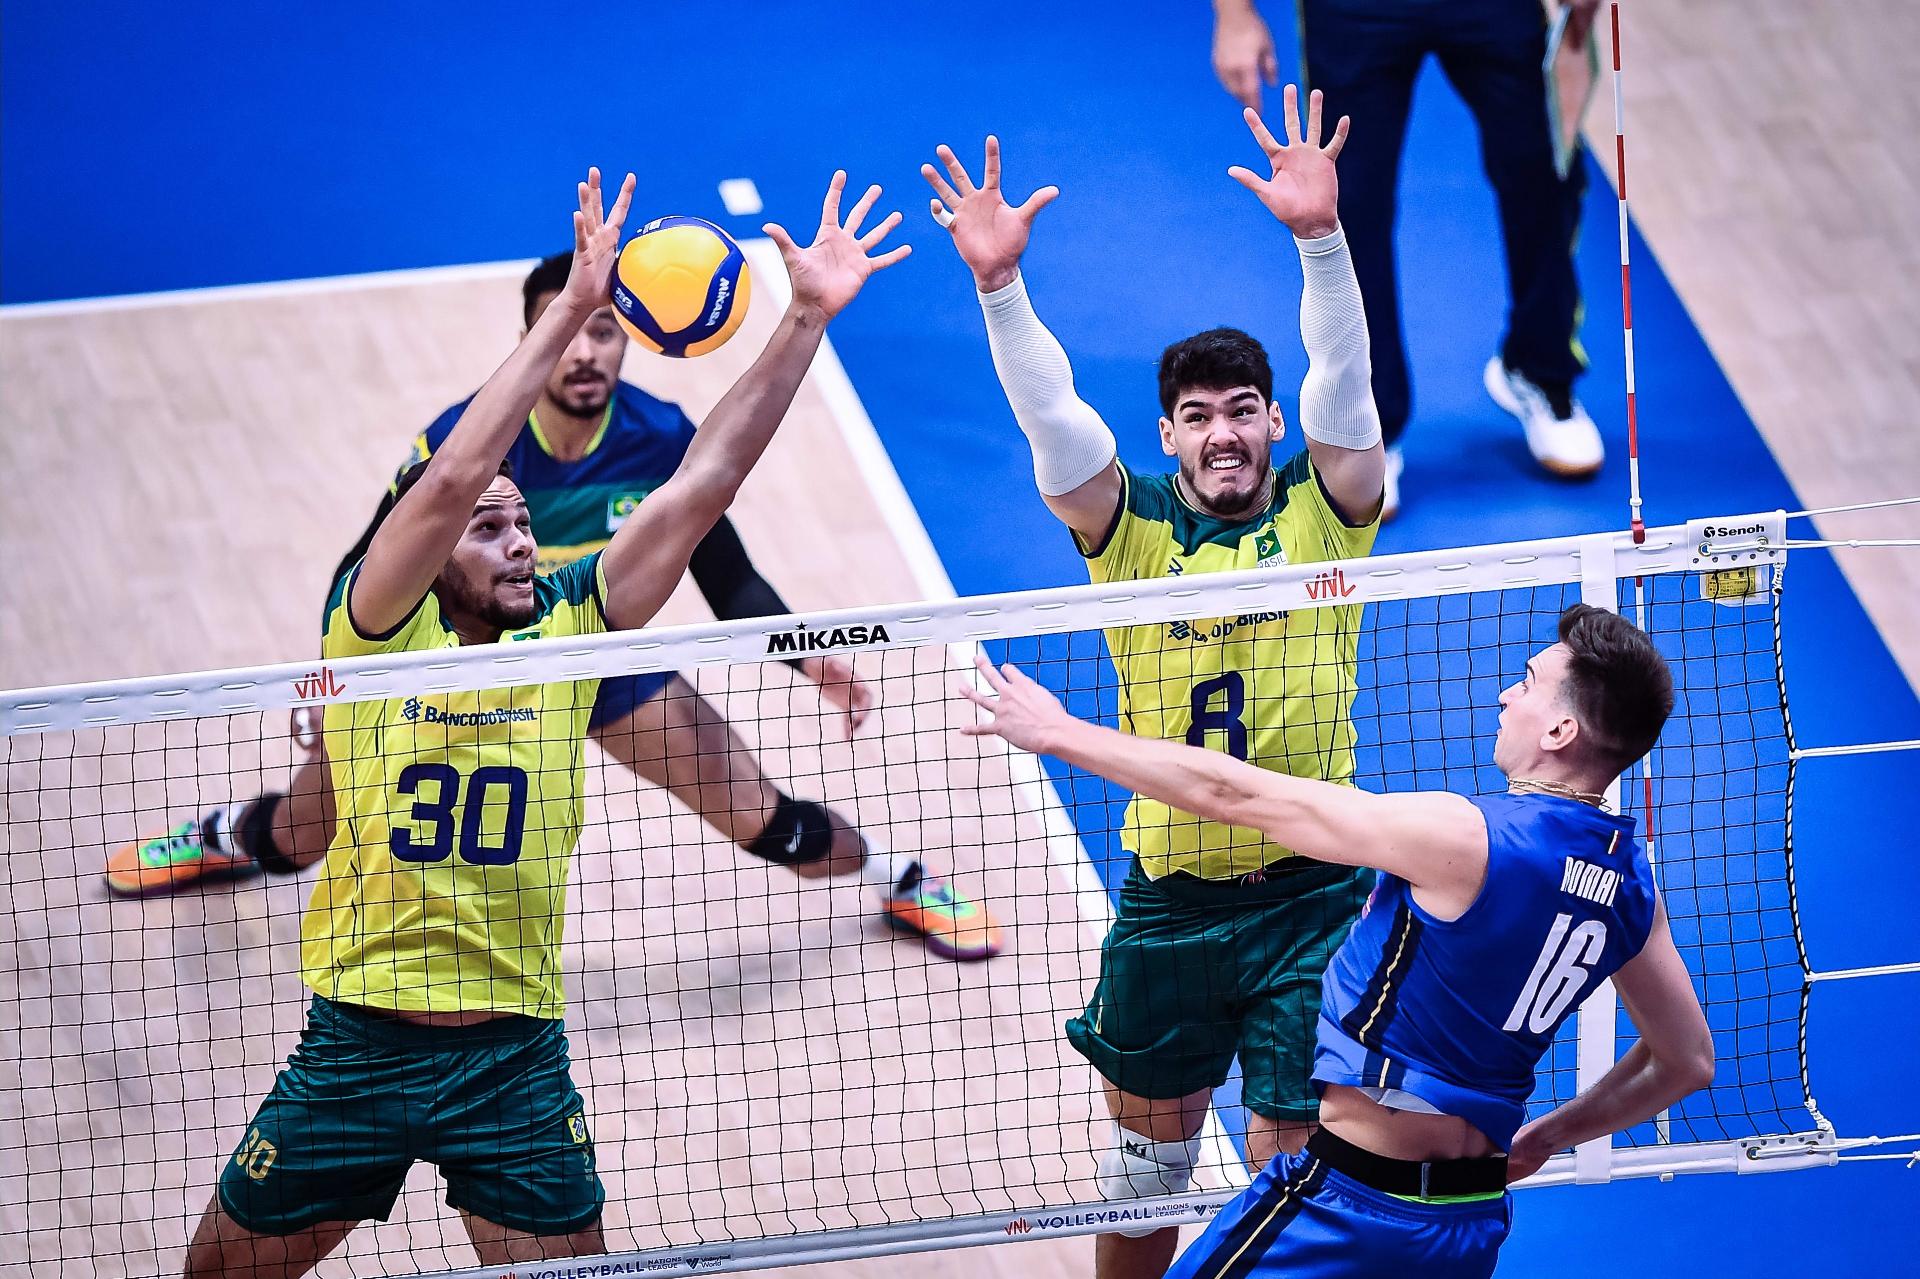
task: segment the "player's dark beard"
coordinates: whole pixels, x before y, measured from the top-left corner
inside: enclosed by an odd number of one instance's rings
[[[1226,521],[1237,521],[1256,513],[1267,500],[1272,459],[1257,457],[1248,458],[1248,469],[1255,473],[1255,481],[1244,494],[1230,493],[1203,499],[1200,483],[1204,470],[1204,463],[1191,466],[1183,464],[1180,472],[1189,500],[1207,514]]]
[[[440,598],[443,612],[461,614],[474,618],[488,627],[504,631],[526,626],[536,618],[537,610],[535,600],[531,598],[523,605],[507,603],[497,595],[497,582],[485,588],[477,586],[467,575],[450,564],[436,583],[435,589]]]

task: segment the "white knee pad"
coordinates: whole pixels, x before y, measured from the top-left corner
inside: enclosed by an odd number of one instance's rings
[[[1106,1201],[1126,1200],[1184,1193],[1190,1187],[1202,1144],[1198,1137],[1184,1141],[1152,1141],[1115,1123],[1113,1148],[1101,1155],[1095,1184]],[[1133,1237],[1145,1236],[1163,1227],[1156,1226],[1117,1232]]]

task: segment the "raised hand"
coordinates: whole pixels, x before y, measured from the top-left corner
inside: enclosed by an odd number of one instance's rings
[[[573,214],[575,249],[563,298],[586,312],[610,304],[612,275],[619,248],[620,232],[629,209],[636,182],[634,174],[627,174],[610,212],[604,213],[600,171],[590,167],[587,180],[578,184],[579,210]]]
[[[894,211],[862,236],[860,226],[882,192],[879,185],[870,186],[850,212],[844,224],[840,221],[840,202],[847,178],[844,171],[835,171],[823,203],[821,222],[812,244],[802,249],[782,226],[770,223],[762,228],[780,249],[791,279],[794,306],[818,312],[823,319],[831,319],[854,298],[871,275],[908,257],[912,247],[904,244],[874,258],[867,255],[901,222],[901,215]]]
[[[1337,225],[1338,184],[1335,163],[1349,132],[1350,118],[1342,116],[1324,147],[1320,143],[1322,123],[1322,94],[1317,90],[1311,92],[1306,132],[1303,138],[1298,113],[1298,90],[1291,83],[1284,89],[1284,119],[1287,141],[1284,145],[1276,140],[1255,109],[1245,109],[1244,118],[1271,165],[1271,176],[1264,178],[1241,166],[1230,167],[1228,174],[1254,193],[1276,218],[1286,224],[1302,240],[1329,235]]]
[[[935,221],[952,234],[956,248],[973,273],[979,291],[990,292],[1006,286],[1013,279],[1030,236],[1032,223],[1037,213],[1060,194],[1058,186],[1040,187],[1022,205],[1008,206],[1001,188],[1001,160],[997,136],[986,138],[982,184],[977,188],[951,149],[943,144],[936,149],[952,184],[931,164],[922,164],[921,173],[936,194],[929,204]]]
[[[1217,5],[1212,52],[1213,68],[1223,87],[1246,107],[1256,109],[1261,105],[1262,81],[1269,87],[1278,85],[1278,64],[1270,30],[1249,0],[1233,5]]]
[[[1074,724],[1074,719],[1051,693],[1011,664],[997,669],[984,655],[976,657],[976,669],[992,695],[973,685],[959,684],[957,694],[993,715],[991,721],[961,727],[961,734],[968,736],[999,736],[1018,748],[1044,754],[1060,728]]]

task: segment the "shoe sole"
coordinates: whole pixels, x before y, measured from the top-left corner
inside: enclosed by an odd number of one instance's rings
[[[1524,424],[1522,407],[1507,384],[1504,375],[1496,371],[1495,363],[1489,363],[1483,371],[1483,385],[1495,405]],[[1576,465],[1542,459],[1529,446],[1529,453],[1543,470],[1560,479],[1585,479],[1597,474],[1604,466],[1604,459],[1589,466]]]
[[[978,962],[992,957],[1000,953],[1002,947],[997,944],[989,948],[959,948],[899,917],[889,911],[883,913],[883,918],[888,926],[897,931],[905,933],[922,941],[928,950],[941,957],[958,962]]]
[[[227,881],[250,876],[259,869],[256,863],[235,863],[230,868],[214,871],[202,871],[191,878],[174,880],[146,887],[128,887],[116,881],[109,875],[102,875],[110,891],[117,896],[132,898],[154,897],[183,891],[197,884]]]

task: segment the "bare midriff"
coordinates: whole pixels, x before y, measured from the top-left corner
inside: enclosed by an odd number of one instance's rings
[[[1363,1149],[1388,1158],[1422,1162],[1438,1162],[1503,1154],[1493,1141],[1472,1124],[1460,1117],[1398,1110],[1380,1104],[1352,1087],[1328,1084],[1321,1098],[1319,1122],[1334,1134]]]

